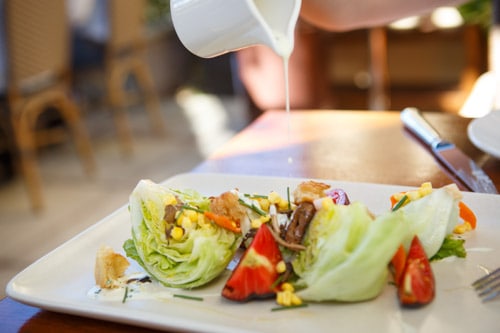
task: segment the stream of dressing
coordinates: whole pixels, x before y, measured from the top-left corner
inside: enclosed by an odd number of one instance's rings
[[[287,117],[287,141],[289,147],[291,144],[291,127],[290,104],[290,98],[289,75],[289,61],[291,54],[293,50],[293,34],[289,40],[284,34],[274,31],[274,37],[276,42],[276,46],[275,51],[277,55],[281,57],[283,61],[283,67],[285,90],[285,109]],[[291,177],[291,166],[293,163],[293,159],[290,154],[287,158],[288,174]]]

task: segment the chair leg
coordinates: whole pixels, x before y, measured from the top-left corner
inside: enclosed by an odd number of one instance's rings
[[[160,101],[154,87],[154,83],[150,72],[146,65],[140,61],[136,61],[133,70],[135,76],[142,91],[144,95],[144,99],[149,118],[154,131],[157,135],[164,136],[166,133],[166,128],[161,110]]]
[[[60,105],[60,112],[69,128],[71,132],[79,155],[86,173],[91,176],[95,174],[96,169],[96,165],[92,148],[89,136],[83,124],[78,107],[66,97],[62,97]]]
[[[108,104],[110,105],[123,153],[126,155],[131,155],[133,151],[133,140],[130,127],[125,108],[125,97],[122,90],[123,74],[116,66],[110,66],[112,67],[107,76],[107,94]]]
[[[36,150],[30,122],[27,116],[27,112],[21,112],[18,119],[12,119],[12,128],[15,144],[17,148],[20,167],[27,189],[30,198],[32,209],[37,212],[42,210],[44,207],[44,203],[41,178],[36,161]]]

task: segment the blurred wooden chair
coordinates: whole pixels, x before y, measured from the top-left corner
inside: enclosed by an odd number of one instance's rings
[[[142,99],[149,117],[154,132],[158,135],[163,135],[167,132],[161,110],[160,103],[149,67],[145,58],[145,53],[147,44],[145,33],[145,0],[108,0],[108,9],[110,33],[110,38],[106,48],[106,57],[105,61],[107,100],[113,111],[115,122],[122,148],[126,154],[133,151],[132,134],[126,112],[126,108]],[[125,88],[127,81],[132,75],[140,91]]]
[[[37,167],[36,155],[37,149],[41,146],[67,139],[67,128],[71,132],[86,171],[90,174],[96,169],[91,144],[77,105],[70,98],[69,72],[70,50],[70,31],[66,13],[65,0],[5,0],[5,22],[8,58],[8,79],[7,102],[12,133],[21,170],[27,186],[33,209],[40,210],[44,205],[41,176]],[[57,110],[67,127],[39,128],[37,121],[42,113],[50,108]]]

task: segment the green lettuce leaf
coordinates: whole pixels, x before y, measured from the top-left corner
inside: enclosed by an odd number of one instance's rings
[[[154,278],[166,286],[182,288],[194,288],[205,284],[217,277],[223,272],[241,243],[241,236],[215,225],[187,230],[183,238],[178,241],[166,237],[166,222],[163,218],[166,204],[172,201],[174,194],[183,199],[185,203],[206,209],[210,201],[193,191],[174,192],[162,186],[146,180],[141,180],[131,194],[129,204],[132,227],[132,238],[124,243],[124,250],[129,257],[135,260]]]
[[[443,243],[437,253],[433,255],[430,259],[431,261],[443,259],[447,257],[455,256],[459,258],[465,258],[467,254],[464,246],[465,240],[463,239],[455,238],[449,235],[444,239]]]

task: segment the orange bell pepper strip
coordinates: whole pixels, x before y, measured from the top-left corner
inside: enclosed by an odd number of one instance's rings
[[[241,230],[238,224],[226,216],[222,215],[219,215],[209,211],[205,211],[204,214],[205,217],[212,221],[219,226],[233,232],[237,233],[241,233]]]
[[[406,262],[406,253],[405,249],[403,245],[400,245],[398,249],[394,255],[390,263],[390,266],[394,281],[395,285],[398,286],[400,285],[405,268]]]
[[[477,224],[477,218],[473,211],[462,201],[460,201],[459,204],[459,215],[464,221],[465,222],[469,223],[472,229],[475,229]]]
[[[395,194],[390,197],[391,207],[392,209],[401,199],[402,198],[398,198],[396,194]],[[398,194],[405,194],[405,192],[401,192]]]

